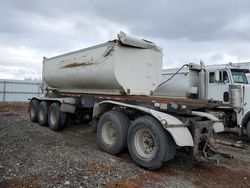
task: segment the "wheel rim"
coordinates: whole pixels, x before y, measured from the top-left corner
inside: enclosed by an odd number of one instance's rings
[[[51,110],[50,115],[50,123],[53,125],[57,124],[56,123],[56,114],[55,110]]]
[[[115,143],[116,137],[116,129],[114,123],[112,121],[108,121],[104,123],[102,130],[102,135],[103,139],[106,144],[111,145]]]
[[[157,151],[157,147],[154,136],[149,130],[145,129],[140,129],[140,130],[136,132],[134,139],[134,145],[136,150],[140,156],[146,159],[150,159],[151,158],[155,155]]]

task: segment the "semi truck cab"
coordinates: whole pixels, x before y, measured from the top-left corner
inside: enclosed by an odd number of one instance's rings
[[[226,104],[230,104],[234,108],[235,114],[237,117],[237,124],[240,127],[245,127],[247,130],[249,138],[250,136],[249,130],[250,128],[250,86],[247,79],[246,74],[250,71],[247,69],[242,69],[234,67],[230,65],[225,65],[221,66],[217,65],[218,66],[208,66],[205,68],[206,74],[207,94],[206,98],[221,101]]]
[[[244,86],[248,84],[248,82],[245,74],[249,72],[249,70],[245,69],[240,69],[225,67],[220,67],[216,66],[218,67],[210,67],[206,68],[207,84],[207,99],[212,99],[222,101],[229,104],[229,98],[230,100],[229,93],[229,86],[232,85],[240,85]]]
[[[217,102],[218,100],[222,105],[215,108],[210,108],[210,113],[212,113],[223,120],[225,128],[226,127],[232,128],[238,126],[243,129],[246,128],[249,139],[250,137],[250,85],[248,82],[246,75],[250,70],[239,68],[231,64],[223,65],[213,65],[205,66],[202,61],[199,66],[199,64],[190,63],[182,66],[181,68],[167,69],[162,70],[161,85],[154,91],[154,96],[163,97],[168,97],[189,98],[205,100]],[[207,107],[204,107],[204,111],[206,111]]]

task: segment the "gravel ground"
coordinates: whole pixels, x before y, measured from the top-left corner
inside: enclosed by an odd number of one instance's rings
[[[61,132],[54,132],[46,127],[42,127],[35,123],[30,122],[27,113],[27,105],[2,105],[0,107],[0,187],[96,187],[182,187],[250,187],[250,142],[244,137],[240,138],[235,134],[228,134],[224,133],[219,135],[219,139],[235,142],[241,140],[241,142],[247,145],[247,149],[240,149],[221,145],[219,146],[222,151],[233,154],[234,160],[222,159],[219,164],[195,162],[184,157],[180,154],[162,168],[154,171],[148,171],[136,166],[129,156],[128,152],[115,156],[110,155],[100,150],[98,144],[95,134],[89,133],[89,126],[75,123],[68,123],[67,127]]]

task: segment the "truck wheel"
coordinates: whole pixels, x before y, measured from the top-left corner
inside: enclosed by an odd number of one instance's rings
[[[33,122],[37,122],[38,120],[38,111],[39,101],[35,99],[32,99],[29,105],[29,112],[30,120]]]
[[[247,124],[246,130],[247,132],[248,139],[250,139],[250,119]]]
[[[165,131],[166,136],[167,138],[167,142],[169,142],[165,145],[169,146],[169,152],[166,152],[166,154],[164,158],[164,162],[166,162],[170,160],[175,158],[176,152],[176,144],[169,132]]]
[[[48,116],[48,122],[50,129],[52,129],[54,131],[59,131],[63,129],[66,124],[67,117],[66,113],[60,111],[60,104],[61,103],[56,102],[52,103],[49,109]]]
[[[48,114],[49,106],[48,102],[44,101],[40,102],[40,103],[38,107],[38,121],[41,126],[46,126],[48,121]]]
[[[170,141],[171,137],[167,134],[165,134],[166,132],[162,126],[158,121],[153,118],[146,116],[142,117],[138,117],[131,125],[128,131],[127,141],[129,152],[132,158],[136,163],[145,168],[153,170],[161,167],[165,161],[169,159],[173,156],[172,152],[173,152],[171,148],[173,143]]]
[[[170,133],[165,130],[164,131],[164,132],[167,138],[167,142],[168,142],[170,143],[165,144],[169,146],[168,150],[170,151],[168,152],[166,152],[164,159],[163,163],[164,162],[166,162],[174,158],[176,154],[176,146],[175,142],[170,134]],[[150,120],[151,121],[155,122],[157,125],[158,121],[154,118],[149,116],[143,116],[146,118]]]
[[[97,133],[98,121],[97,119],[92,119],[90,129],[90,133]]]
[[[130,122],[128,118],[124,113],[117,111],[108,111],[102,115],[98,123],[97,131],[97,135],[101,149],[105,151],[112,154],[117,154],[121,152],[126,148],[126,144],[127,132]]]

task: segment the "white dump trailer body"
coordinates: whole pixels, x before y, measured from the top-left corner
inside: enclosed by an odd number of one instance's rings
[[[164,69],[162,72],[161,83],[165,83],[162,85],[154,91],[154,96],[165,97],[189,98],[192,95],[196,95],[198,94],[199,80],[199,72],[196,70],[190,69],[188,66],[177,73],[178,69]]]
[[[50,58],[44,58],[43,67],[43,89],[48,90],[55,90],[58,92],[81,93],[110,94],[119,95],[119,94],[136,95],[151,95],[160,83],[162,60],[162,50],[153,43],[148,41],[135,39],[127,36],[121,32],[118,36],[119,39],[102,44],[80,50],[54,57]]]

